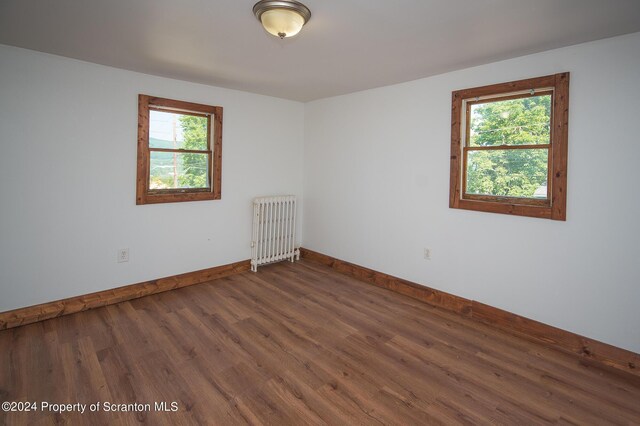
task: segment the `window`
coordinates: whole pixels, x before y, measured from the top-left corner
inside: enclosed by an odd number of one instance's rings
[[[143,95],[139,95],[138,136],[138,147],[136,203],[141,204],[207,200],[221,199],[221,193],[222,107],[204,105]]]
[[[548,76],[457,91],[452,93],[452,112],[450,198],[450,207],[472,210],[562,220],[566,220],[566,194],[569,72]]]

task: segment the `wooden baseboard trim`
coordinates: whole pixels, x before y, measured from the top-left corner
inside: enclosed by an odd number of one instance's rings
[[[7,329],[100,307],[184,287],[209,281],[250,270],[250,260],[244,260],[238,262],[158,279],[106,290],[88,294],[13,310],[0,313],[0,330]]]
[[[357,279],[413,298],[432,305],[484,323],[566,353],[576,354],[586,360],[605,365],[640,377],[640,354],[623,349],[508,312],[504,310],[434,289],[412,282],[344,261],[304,248],[300,248],[302,258],[326,265],[341,273]]]

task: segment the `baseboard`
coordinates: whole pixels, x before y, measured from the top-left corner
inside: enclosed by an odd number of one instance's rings
[[[432,305],[493,326],[497,328],[564,352],[578,355],[588,360],[624,371],[640,377],[640,354],[623,349],[533,320],[512,313],[507,311],[444,292],[344,261],[301,247],[301,257],[328,266],[339,272],[365,282],[394,291]]]
[[[187,273],[172,276],[125,286],[84,295],[17,309],[0,313],[0,330],[11,328],[61,316],[75,313],[108,305],[188,286],[198,284],[249,270],[251,265],[249,260],[242,261]]]

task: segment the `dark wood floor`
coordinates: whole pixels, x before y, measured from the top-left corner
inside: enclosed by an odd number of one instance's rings
[[[552,423],[577,424],[640,424],[640,382],[637,378],[579,363],[579,359],[503,333],[392,292],[342,276],[325,267],[305,260],[297,263],[281,263],[211,282],[0,332],[0,401],[21,401],[61,403],[149,403],[152,411],[132,413],[112,412],[51,414],[39,411],[27,413],[0,413],[0,424],[136,424],[314,424],[529,424]],[[155,412],[154,402],[178,402],[177,412]]]

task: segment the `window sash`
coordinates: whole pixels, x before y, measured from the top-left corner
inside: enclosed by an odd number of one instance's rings
[[[551,150],[553,138],[554,88],[534,88],[526,90],[515,92],[464,99],[462,100],[463,106],[462,113],[464,122],[463,127],[461,149],[462,147],[462,199],[496,202],[549,207],[551,203],[551,168],[552,162]],[[547,193],[544,199],[524,197],[517,197],[499,196],[484,194],[467,194],[467,163],[469,151],[496,150],[518,150],[520,149],[544,149],[548,151],[547,158]],[[484,146],[470,146],[471,124],[471,110],[473,105],[534,97],[551,95],[550,131],[548,144],[537,144],[515,145],[511,144]]]
[[[184,153],[205,154],[210,154],[213,152],[210,150],[191,150],[185,149],[159,148],[148,148],[150,152],[167,152]]]
[[[147,179],[147,193],[152,194],[188,193],[193,192],[213,192],[213,186],[212,176],[213,170],[213,153],[210,151],[196,151],[182,150],[160,149],[151,149],[148,151],[168,152],[185,153],[195,153],[207,155],[207,178],[208,186],[204,187],[186,188],[150,188],[151,174],[151,157],[149,156]]]
[[[211,137],[213,132],[212,123],[212,114],[208,113],[194,111],[167,106],[149,105],[149,111],[153,110],[163,112],[168,112],[178,114],[201,117],[207,117],[207,150],[197,150],[165,148],[154,148],[149,146],[149,140],[150,136],[148,136],[146,145],[148,162],[147,178],[146,189],[148,194],[179,194],[203,192],[212,192],[214,183],[213,180],[213,152],[211,148]],[[185,153],[204,154],[208,156],[207,162],[208,166],[207,181],[209,186],[194,188],[173,188],[151,189],[151,152]]]
[[[465,99],[466,104],[470,105],[497,102],[516,99],[548,95],[553,96],[554,89],[549,87],[545,88],[539,87],[541,88],[534,88],[520,91],[508,92],[509,93],[491,95],[474,97]]]
[[[462,199],[481,201],[502,202],[517,204],[549,207],[551,204],[551,144],[543,145],[507,145],[495,146],[463,147],[462,176]],[[467,185],[468,155],[469,151],[493,151],[522,150],[524,149],[538,149],[547,151],[547,193],[545,198],[499,196],[487,194],[473,194],[467,193]]]
[[[184,109],[178,108],[169,107],[154,105],[149,105],[149,111],[154,111],[171,113],[187,115],[194,116],[202,117],[206,117],[210,118],[212,114]]]
[[[463,115],[464,131],[462,135],[462,147],[471,147],[470,143],[471,127],[471,110],[473,105],[499,102],[509,100],[521,99],[540,96],[551,95],[551,106],[549,126],[550,126],[549,139],[549,145],[553,140],[553,122],[554,90],[549,88],[534,89],[517,92],[505,93],[505,94],[463,99],[463,110],[465,111]],[[515,145],[501,145],[504,146],[517,146]],[[540,146],[543,144],[537,144]]]

